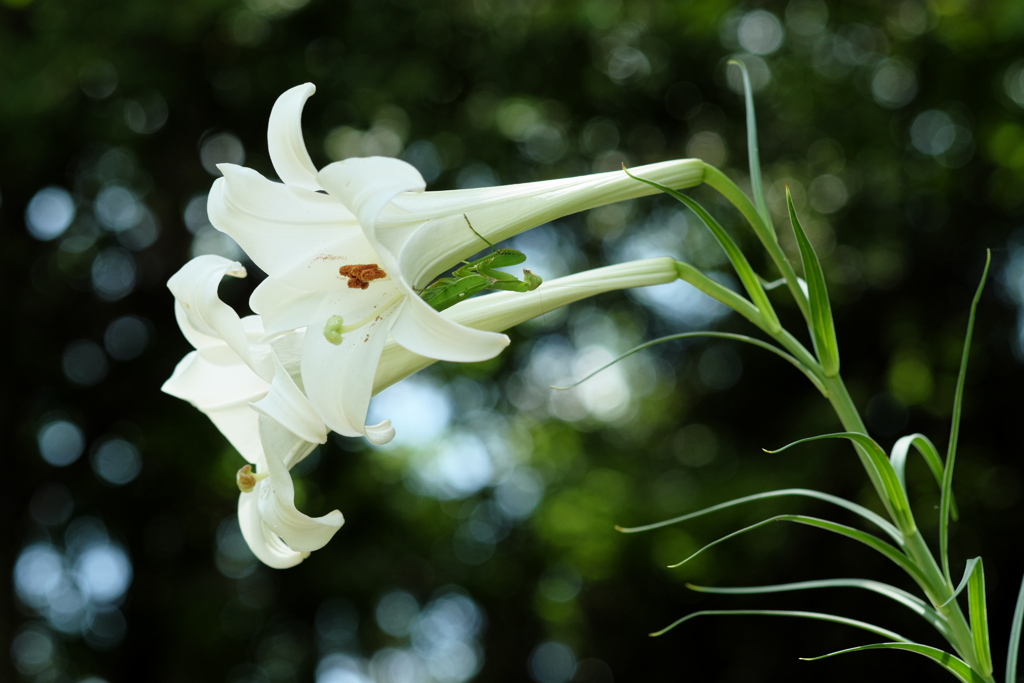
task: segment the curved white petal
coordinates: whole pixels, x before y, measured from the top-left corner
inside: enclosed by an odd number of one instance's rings
[[[240,264],[216,255],[203,255],[191,260],[169,279],[167,286],[175,297],[179,318],[184,317],[188,325],[181,325],[187,336],[191,330],[203,335],[222,339],[239,358],[250,366],[255,372],[268,380],[273,372],[268,360],[252,353],[249,337],[238,314],[229,306],[219,299],[218,292],[219,285],[224,276],[245,277],[245,269]],[[208,340],[195,339],[196,347],[210,344]]]
[[[375,445],[383,445],[391,441],[394,437],[396,432],[390,420],[385,420],[376,425],[368,425],[365,429],[365,435],[368,441]]]
[[[270,181],[251,169],[227,164],[220,164],[224,177],[215,181],[208,198],[208,212],[211,223],[218,229],[230,235],[259,267],[270,275],[302,289],[318,289],[338,280],[338,266],[348,263],[360,263],[374,252],[366,240],[354,215],[332,196]]]
[[[326,293],[322,291],[312,291],[297,289],[274,278],[267,278],[257,286],[250,298],[250,307],[264,319],[265,337],[271,338],[286,332],[308,326],[315,323],[322,307]]]
[[[321,444],[326,442],[328,430],[310,402],[298,387],[281,363],[279,359],[274,356],[275,372],[269,391],[265,397],[251,405],[254,410],[274,420],[304,441]]]
[[[311,82],[289,89],[277,99],[272,109],[268,129],[268,147],[272,163],[276,172],[284,183],[315,191],[320,189],[316,178],[317,171],[311,160],[304,142],[301,125],[301,115],[305,102],[315,91],[315,87]]]
[[[270,344],[274,354],[287,372],[294,378],[300,375],[301,350],[305,331],[301,330],[276,337]]]
[[[164,392],[191,403],[204,412],[237,405],[246,405],[250,402],[261,399],[269,389],[270,385],[239,360],[233,364],[224,364],[211,362],[200,352],[191,352],[184,357],[162,388]]]
[[[253,493],[240,493],[238,505],[238,517],[241,533],[249,548],[260,561],[273,568],[280,569],[290,568],[302,562],[311,553],[292,550],[264,524],[260,513],[258,496]]]
[[[199,352],[191,352],[179,363],[171,377],[164,383],[162,390],[168,394],[189,402],[205,414],[243,457],[250,462],[259,464],[263,456],[257,430],[257,415],[250,406],[250,402],[262,399],[269,389],[269,384],[260,378],[247,366],[239,361],[234,365],[222,365],[208,362]]]
[[[209,337],[219,337],[231,344],[229,338],[236,329],[244,337],[239,317],[231,307],[221,301],[217,292],[222,279],[227,276],[242,278],[246,277],[246,270],[242,264],[216,255],[204,255],[191,259],[168,280],[167,285],[177,302],[182,305],[191,329]]]
[[[378,214],[400,193],[423,193],[425,182],[418,170],[409,163],[396,159],[384,157],[368,157],[364,158],[353,158],[330,164],[320,171],[318,178],[322,187],[335,197],[357,216],[367,239],[386,262],[385,269],[397,266],[397,256],[405,242],[418,226],[415,220],[398,222],[394,228],[383,228],[377,225]]]
[[[259,418],[259,430],[266,458],[268,478],[260,481],[252,495],[258,496],[259,513],[265,525],[285,542],[293,551],[310,552],[325,546],[344,523],[343,515],[337,510],[316,518],[310,517],[298,511],[294,504],[294,488],[286,462],[300,460],[306,453],[299,455],[298,451],[309,451],[309,445],[301,441],[296,442],[294,435],[265,415]]]
[[[373,385],[373,380],[380,354],[392,325],[407,301],[387,309],[359,330],[344,335],[340,345],[330,344],[320,329],[308,329],[304,339],[302,357],[302,381],[307,396],[329,428],[345,436],[368,436],[365,422]]]
[[[499,354],[510,343],[507,335],[477,330],[454,322],[444,317],[417,296],[410,296],[400,317],[391,329],[391,334],[395,341],[414,353],[439,360],[459,362],[477,362],[490,359]]]

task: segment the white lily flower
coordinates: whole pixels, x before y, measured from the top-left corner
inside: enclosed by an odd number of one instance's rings
[[[289,470],[326,439],[327,430],[296,382],[303,331],[280,336],[268,344],[259,341],[264,331],[259,316],[241,318],[217,297],[217,287],[224,276],[244,277],[242,265],[214,256],[195,258],[172,278],[179,324],[196,350],[185,356],[162,390],[190,402],[206,414],[250,464],[239,471],[239,521],[243,536],[258,559],[275,569],[293,566],[327,543],[345,520],[337,509],[316,519],[297,511]],[[497,332],[587,297],[612,290],[666,283],[677,278],[673,259],[665,257],[614,265],[550,281],[542,290],[526,293],[499,292],[462,302],[441,313],[449,321],[481,330]],[[435,362],[432,358],[416,355],[389,338],[374,378],[373,394]],[[256,373],[269,366],[269,380]]]
[[[259,316],[240,317],[216,295],[223,276],[245,277],[242,265],[216,256],[202,256],[187,263],[168,283],[176,298],[176,314],[184,335],[196,349],[183,359],[162,388],[165,392],[188,401],[205,413],[249,463],[239,472],[239,523],[245,540],[256,556],[267,565],[278,568],[294,566],[316,549],[325,545],[345,521],[337,509],[316,519],[296,510],[290,469],[326,439],[328,430],[294,380],[293,374],[297,374],[301,334],[282,335],[269,344],[258,341],[265,334]]]
[[[271,182],[252,170],[222,164],[223,177],[215,182],[208,201],[212,225],[231,235],[270,277],[257,288],[251,300],[252,309],[263,317],[268,337],[307,327],[300,372],[307,395],[328,427],[346,436],[364,435],[374,443],[384,443],[394,436],[389,426],[364,424],[380,356],[388,336],[411,353],[435,360],[474,362],[494,357],[509,341],[504,335],[472,329],[436,312],[417,295],[434,277],[482,247],[480,238],[465,226],[465,214],[479,234],[495,242],[567,214],[613,202],[654,193],[655,189],[619,172],[502,187],[427,193],[422,176],[409,163],[387,158],[349,159],[316,171],[302,141],[301,109],[315,88],[308,84],[289,90],[275,103],[268,132],[271,159],[284,184]],[[632,172],[675,189],[701,183],[704,165],[698,160],[682,160],[639,167]]]

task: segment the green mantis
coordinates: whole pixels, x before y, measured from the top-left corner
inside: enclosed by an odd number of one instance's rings
[[[473,261],[464,261],[462,265],[454,271],[451,277],[440,278],[421,292],[421,297],[436,310],[442,311],[479,292],[488,289],[521,292],[534,291],[542,282],[542,278],[525,268],[523,272],[523,280],[519,280],[514,275],[495,269],[520,264],[526,260],[526,256],[520,251],[506,248],[498,249],[474,229],[467,216],[462,214],[471,231],[492,248],[492,253]]]

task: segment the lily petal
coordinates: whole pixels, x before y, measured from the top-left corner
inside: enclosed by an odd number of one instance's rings
[[[492,358],[500,353],[510,342],[506,335],[482,331],[456,323],[440,314],[417,296],[409,296],[401,315],[390,331],[395,341],[414,353],[440,360],[459,362],[478,362]]]
[[[311,552],[324,546],[344,523],[344,519],[340,511],[336,510],[320,517],[312,518],[298,511],[294,504],[294,487],[286,463],[294,464],[312,450],[311,445],[304,442],[296,443],[294,435],[270,418],[262,415],[259,419],[260,438],[263,443],[269,477],[259,483],[255,492],[259,498],[259,512],[264,524],[284,541],[292,550],[300,552]]]
[[[242,264],[214,255],[204,255],[191,260],[169,279],[168,287],[175,297],[179,315],[184,315],[190,328],[199,334],[222,339],[233,352],[263,378],[269,379],[273,371],[266,358],[258,358],[251,353],[249,338],[237,313],[220,299],[217,292],[221,280],[226,276],[245,277],[246,272]]]
[[[385,268],[397,269],[397,254],[411,235],[422,223],[406,220],[389,229],[377,228],[377,216],[398,195],[404,193],[422,194],[425,188],[425,181],[417,169],[407,162],[387,157],[368,157],[364,158],[353,158],[330,164],[320,171],[318,178],[322,187],[335,197],[357,216],[368,241],[387,261]]]
[[[171,377],[164,383],[162,390],[168,394],[189,402],[205,414],[238,452],[248,461],[259,466],[262,462],[263,453],[257,430],[257,415],[250,407],[250,402],[262,399],[266,394],[270,385],[239,360],[233,365],[224,365],[210,362],[199,352],[191,352],[179,363]]]
[[[301,115],[305,102],[315,91],[315,87],[311,82],[289,89],[277,99],[272,109],[268,129],[268,147],[272,163],[277,174],[285,184],[304,188],[315,191],[320,189],[316,179],[317,171],[309,155],[305,144],[301,126]]]
[[[328,430],[310,402],[298,387],[278,358],[274,357],[275,372],[269,391],[265,397],[253,403],[252,407],[255,411],[272,419],[304,441],[314,443],[326,443]]]
[[[324,292],[298,289],[274,278],[267,278],[256,287],[251,296],[249,303],[251,308],[262,317],[265,323],[265,338],[269,339],[286,332],[308,326],[315,322],[323,305]]]
[[[376,445],[383,445],[389,442],[394,438],[396,431],[392,425],[391,420],[385,420],[376,425],[366,426],[365,435],[368,441]]]
[[[213,225],[233,238],[259,267],[270,275],[300,289],[317,289],[335,286],[338,281],[338,267],[350,263],[364,263],[375,254],[363,235],[355,216],[334,198],[328,195],[271,181],[251,169],[222,163],[219,167],[224,176],[214,183],[208,198],[208,214]]]
[[[369,428],[365,424],[377,363],[391,326],[409,300],[402,302],[381,312],[377,317],[358,330],[343,335],[340,345],[335,345],[328,341],[320,330],[308,329],[303,343],[302,358],[302,381],[308,399],[317,409],[323,421],[330,429],[346,436],[370,436],[372,431],[376,443],[387,434],[387,427]],[[328,315],[325,311],[320,319],[327,319]]]
[[[260,513],[258,496],[253,493],[243,493],[239,495],[238,510],[238,517],[241,533],[249,548],[259,560],[271,568],[284,569],[295,566],[303,561],[311,553],[292,550],[272,531],[264,523]]]

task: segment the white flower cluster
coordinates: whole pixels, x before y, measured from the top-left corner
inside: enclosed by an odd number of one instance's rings
[[[208,212],[212,225],[231,236],[268,276],[254,291],[249,302],[256,315],[241,317],[217,295],[223,277],[245,277],[243,265],[212,255],[194,258],[169,280],[181,329],[195,349],[182,360],[162,389],[204,411],[249,464],[239,472],[239,522],[247,543],[260,560],[277,569],[292,566],[326,544],[345,521],[338,510],[314,519],[296,510],[290,470],[333,431],[383,445],[395,436],[389,420],[367,426],[366,416],[371,395],[436,361],[477,362],[495,357],[510,342],[502,330],[582,298],[612,290],[670,282],[677,277],[673,259],[666,257],[609,266],[551,281],[530,292],[502,292],[468,299],[438,313],[417,294],[435,278],[481,248],[481,236],[494,243],[567,214],[655,192],[653,188],[618,172],[508,186],[427,193],[422,175],[405,161],[380,157],[346,159],[317,171],[306,150],[301,129],[302,108],[315,87],[308,83],[285,92],[274,105],[268,130],[270,157],[282,183],[269,180],[250,169],[224,163],[209,195]],[[632,172],[672,188],[690,187],[703,181],[703,162],[691,159],[641,166]]]

